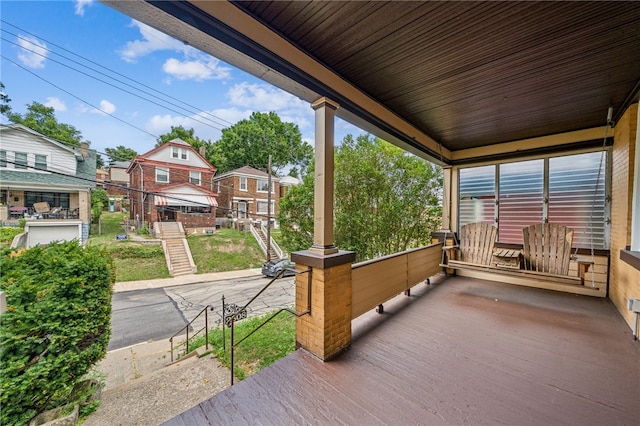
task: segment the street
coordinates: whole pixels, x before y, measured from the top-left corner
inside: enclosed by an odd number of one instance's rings
[[[225,304],[234,304],[241,308],[268,283],[271,279],[260,276],[256,277],[183,285],[171,287],[114,293],[112,300],[111,339],[108,347],[109,351],[151,340],[167,339],[194,318],[208,305],[214,307],[209,313],[209,328],[220,325],[223,317],[222,296],[225,296]],[[293,307],[295,300],[294,276],[276,280],[266,291],[247,308],[247,316],[256,316],[283,307]],[[193,328],[198,330],[204,326],[204,314],[194,323]]]

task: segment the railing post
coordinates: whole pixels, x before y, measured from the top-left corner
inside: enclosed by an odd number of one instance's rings
[[[225,320],[225,313],[226,309],[225,302],[225,298],[223,294],[222,296],[222,321],[223,347],[223,351],[226,351],[226,339]]]
[[[208,338],[209,335],[208,330],[208,311],[209,307],[207,306],[205,309],[205,347],[207,352],[208,350],[208,343],[209,345]]]
[[[232,317],[230,327],[231,331],[230,336],[231,344],[230,349],[231,379],[231,385],[235,384],[234,383],[234,321]]]

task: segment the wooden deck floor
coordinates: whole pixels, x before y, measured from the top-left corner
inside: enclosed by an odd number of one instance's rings
[[[430,425],[489,424],[530,425],[640,425],[640,342],[634,342],[630,331],[609,300],[508,285],[459,277],[440,279],[436,285],[414,287],[411,297],[400,296],[385,305],[385,314],[368,313],[354,322],[354,340],[351,348],[333,361],[323,363],[302,349],[166,423],[172,425],[234,424],[294,425],[395,425],[418,424]]]

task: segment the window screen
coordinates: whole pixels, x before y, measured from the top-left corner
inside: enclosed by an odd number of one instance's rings
[[[608,248],[605,236],[606,200],[605,182],[606,170],[606,152],[595,152],[591,153],[561,157],[549,158],[549,222],[564,224],[574,230],[573,247],[591,248],[593,241],[593,249]]]
[[[508,243],[522,243],[522,229],[529,225],[543,222],[544,189],[544,160],[534,160],[521,162],[504,164],[500,165],[499,190],[499,230],[498,241]]]
[[[495,205],[495,166],[479,167],[460,169],[459,191],[460,195],[459,212],[459,222],[460,226],[464,225],[468,223],[479,222],[494,223]]]

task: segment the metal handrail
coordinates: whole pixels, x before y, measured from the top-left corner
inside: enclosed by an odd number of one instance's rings
[[[252,224],[251,226],[250,224],[250,231],[254,238],[258,243],[261,248],[264,252],[266,255],[267,253],[267,248],[266,244],[261,238],[257,231]]]
[[[244,341],[276,316],[282,312],[288,312],[298,317],[312,313],[311,312],[311,299],[312,281],[311,272],[312,268],[308,267],[306,270],[298,271],[287,268],[283,269],[248,302],[239,310],[231,316],[229,318],[231,333],[230,337],[231,341],[230,353],[231,375],[231,385],[234,385],[234,351],[235,347]],[[306,273],[308,273],[307,304],[307,310],[299,313],[292,309],[288,308],[281,308],[275,313],[244,337],[237,343],[234,342],[234,325],[237,317],[246,311],[247,307],[263,293],[274,282],[283,275],[287,271],[294,272],[296,275]]]
[[[204,308],[187,324],[171,336],[169,339],[171,346],[171,362],[175,361],[174,360],[174,346],[173,339],[180,334],[186,329],[186,338],[185,342],[179,344],[175,347],[177,348],[183,345],[186,345],[185,353],[189,353],[189,340],[197,336],[200,332],[205,331],[205,347],[208,352],[209,341],[208,334],[209,334],[208,319],[208,311],[214,309],[213,305],[208,305]],[[193,333],[191,337],[189,337],[189,328],[193,322],[194,322],[204,313],[205,315],[205,326],[201,329]]]
[[[271,248],[275,251],[279,259],[285,258],[285,254],[274,239],[272,236],[270,239],[270,244]],[[265,236],[266,239],[267,234],[268,236],[267,230],[264,224],[265,223],[261,223],[261,230]]]

